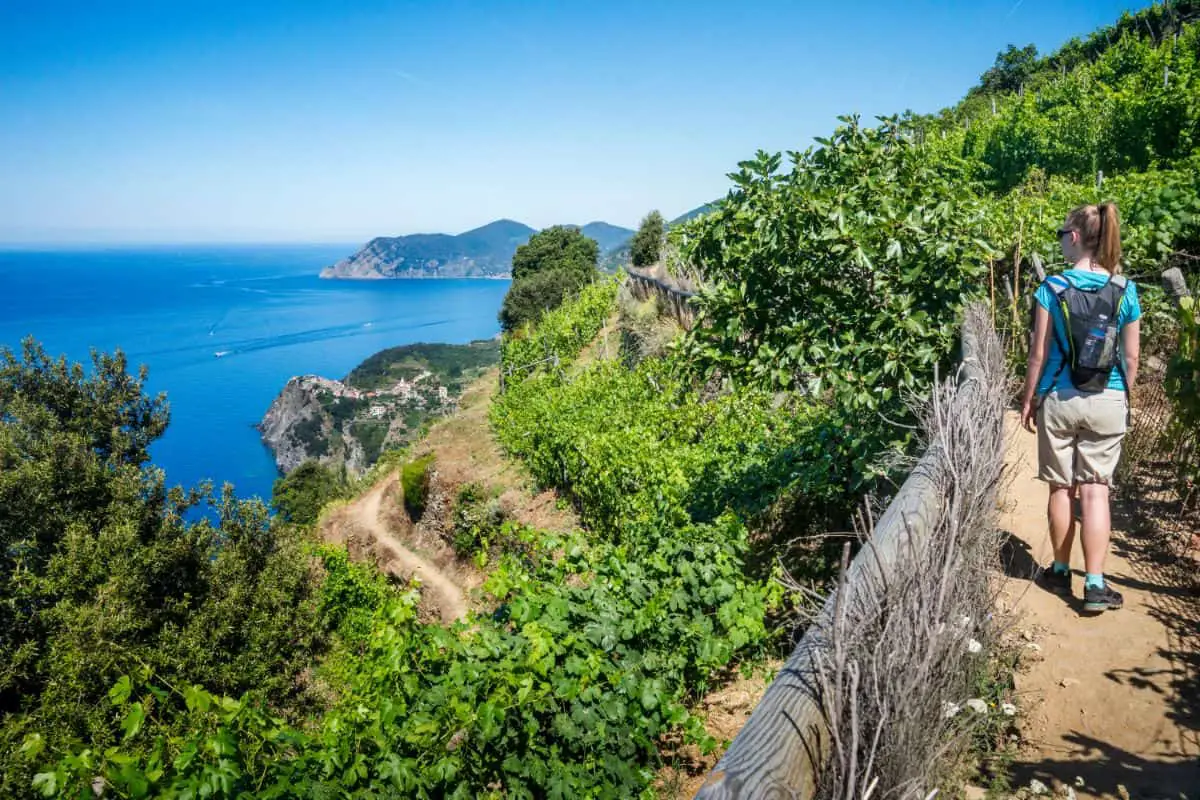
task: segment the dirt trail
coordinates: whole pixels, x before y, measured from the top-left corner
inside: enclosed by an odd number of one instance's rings
[[[434,594],[437,607],[444,622],[452,622],[466,615],[468,606],[463,590],[431,562],[409,549],[393,536],[379,518],[384,495],[398,480],[394,472],[331,518],[324,535],[327,540],[345,541],[346,535],[342,527],[348,523],[369,535],[375,541],[372,549],[378,559],[380,569],[403,578],[414,576],[420,579],[423,589]]]
[[[1125,596],[1125,608],[1095,616],[1082,613],[1082,555],[1077,541],[1072,559],[1074,597],[1067,600],[1022,580],[1011,581],[1006,591],[1019,619],[1018,626],[1030,638],[1028,668],[1017,676],[1017,691],[1022,711],[1022,749],[1014,765],[1014,789],[1036,779],[1051,787],[1059,780],[1081,798],[1120,797],[1122,786],[1130,798],[1200,798],[1200,720],[1196,718],[1197,656],[1195,639],[1200,621],[1197,599],[1169,577],[1172,571],[1154,563],[1151,549],[1132,532],[1121,529],[1121,508],[1113,506],[1117,528],[1106,567],[1108,580]],[[1036,480],[1036,436],[1018,430],[1015,414],[1005,420],[1013,433],[1008,462],[1012,481],[1001,522],[1010,535],[1005,564],[1011,577],[1028,579],[1035,564],[1046,564],[1053,558],[1045,521],[1046,487]]]

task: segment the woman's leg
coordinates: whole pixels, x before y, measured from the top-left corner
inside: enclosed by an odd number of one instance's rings
[[[1082,510],[1082,524],[1081,539],[1084,555],[1086,573],[1093,575],[1102,575],[1111,537],[1111,521],[1109,501],[1109,485],[1102,483],[1085,483],[1080,486]]]
[[[1050,487],[1047,512],[1050,535],[1055,561],[1069,566],[1075,531],[1072,510],[1072,492],[1070,487],[1052,484]]]

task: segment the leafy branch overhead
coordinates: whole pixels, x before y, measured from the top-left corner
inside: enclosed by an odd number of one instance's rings
[[[730,176],[735,186],[717,210],[693,222],[685,233],[685,255],[706,276],[706,287],[699,297],[700,317],[688,347],[697,360],[729,377],[818,394],[832,388],[855,407],[873,408],[907,390],[920,390],[928,385],[935,365],[946,362],[955,338],[953,320],[966,295],[976,290],[992,250],[983,239],[983,207],[956,166],[933,159],[901,132],[894,118],[873,129],[861,126],[857,118],[844,118],[833,136],[807,152],[789,154],[791,169],[781,172],[781,156],[760,153]]]

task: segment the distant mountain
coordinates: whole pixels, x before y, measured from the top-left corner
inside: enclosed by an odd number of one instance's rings
[[[321,277],[333,278],[499,277],[507,274],[511,266],[511,258],[517,247],[526,242],[535,230],[521,223],[510,220],[499,220],[458,235],[438,234],[417,234],[405,236],[375,238],[353,255],[321,271]]]
[[[510,271],[513,253],[535,233],[535,229],[515,221],[502,219],[458,235],[440,234],[421,234],[373,239],[355,254],[325,269],[320,273],[322,278],[346,278],[369,279],[395,278],[484,277],[507,277]],[[583,233],[597,240],[602,254],[630,238],[634,231],[602,222],[593,222],[581,227]]]
[[[717,202],[710,202],[689,211],[667,223],[669,228],[676,225],[681,224],[711,211],[715,208]]]
[[[635,231],[630,229],[613,225],[605,222],[595,221],[582,226],[581,232],[597,241],[602,254],[625,243],[634,235]]]

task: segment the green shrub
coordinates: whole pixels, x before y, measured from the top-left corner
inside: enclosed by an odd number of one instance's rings
[[[834,388],[842,403],[872,417],[880,407],[902,413],[904,393],[925,391],[937,365],[947,365],[956,340],[959,311],[967,294],[977,290],[993,251],[983,240],[983,209],[954,164],[937,163],[901,132],[895,120],[886,120],[877,128],[863,128],[856,118],[844,118],[841,126],[815,149],[791,155],[791,169],[781,170],[781,156],[760,153],[732,176],[735,187],[720,206],[687,227],[684,257],[698,267],[708,283],[698,297],[699,315],[687,349],[698,362],[730,379],[786,389],[797,388],[817,397]]]
[[[659,260],[665,240],[666,228],[664,220],[660,212],[656,210],[646,215],[633,239],[631,247],[631,260],[634,267],[641,267],[652,265]]]
[[[574,295],[584,286],[597,278],[598,244],[577,229],[563,226],[554,226],[533,235],[528,242],[517,249],[512,260],[512,283],[498,315],[502,330],[511,332],[527,324],[536,322],[545,313],[558,307],[566,298]]]
[[[314,525],[326,504],[345,495],[347,487],[343,476],[315,460],[307,460],[286,475],[276,480],[273,488],[272,503],[285,521],[304,526]]]
[[[461,556],[471,556],[490,547],[505,521],[505,516],[497,498],[490,496],[480,484],[468,483],[459,488],[453,511],[452,541],[456,551]]]
[[[387,606],[390,594],[386,580],[380,572],[368,566],[352,562],[344,548],[326,546],[317,549],[325,572],[320,591],[319,617],[328,630],[339,632],[344,638],[358,643],[370,634],[374,614]]]
[[[121,742],[107,690],[121,675],[145,668],[169,683],[200,683],[232,696],[250,692],[272,704],[302,711],[308,702],[298,677],[324,647],[317,625],[312,577],[299,530],[273,521],[262,502],[236,500],[230,487],[217,497],[206,486],[192,492],[167,488],[163,473],[147,465],[149,447],[167,428],[165,400],[144,395],[146,371],[130,374],[123,354],[94,356],[90,369],[49,358],[41,347],[28,340],[21,355],[0,349],[0,797],[27,797],[35,768],[24,742],[52,750],[83,741],[97,752]],[[149,742],[138,757],[155,749]]]
[[[428,470],[434,461],[435,455],[431,454],[421,458],[405,463],[401,470],[400,480],[403,493],[403,503],[413,521],[419,520],[424,512],[428,496],[430,479]]]
[[[564,300],[578,292],[589,280],[588,276],[576,271],[556,269],[537,273],[514,283],[506,294],[498,317],[503,331],[510,332],[530,323],[535,323],[547,312],[560,306]]]
[[[596,241],[584,235],[580,229],[564,226],[553,226],[533,235],[527,243],[517,248],[512,259],[512,277],[514,285],[541,272],[563,271],[573,273],[587,279],[595,274],[599,253],[599,247]]]
[[[559,308],[547,313],[536,325],[523,328],[504,337],[501,350],[501,369],[507,386],[518,382],[533,374],[563,366],[573,360],[596,336],[614,311],[617,283],[616,279],[607,279],[585,286],[578,295]]]

